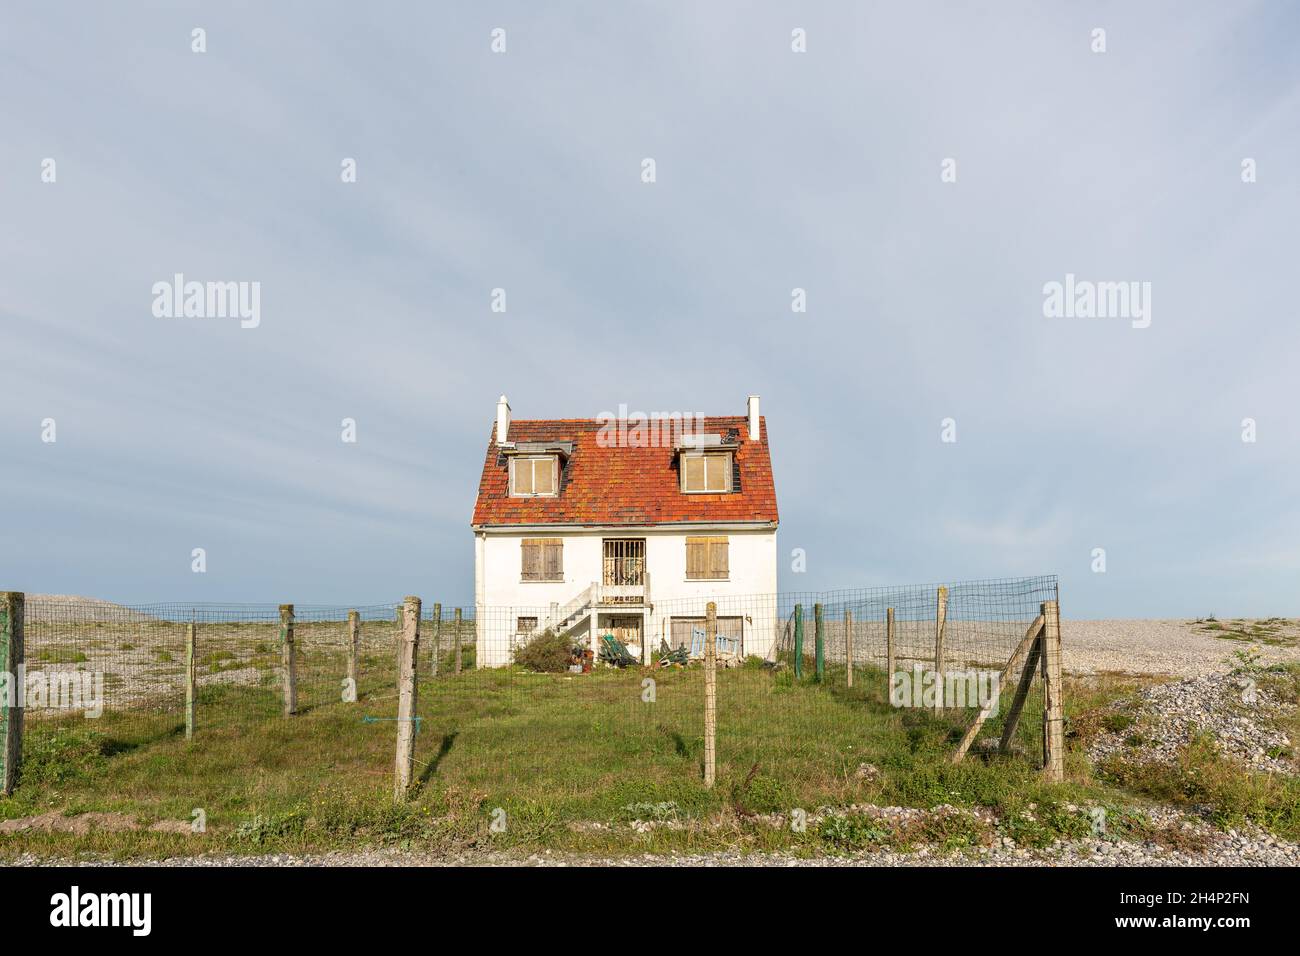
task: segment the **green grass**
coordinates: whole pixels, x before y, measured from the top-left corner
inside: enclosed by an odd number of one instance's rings
[[[1300,777],[1249,771],[1222,754],[1212,736],[1202,734],[1180,750],[1177,761],[1171,765],[1155,764],[1120,758],[1110,760],[1098,768],[1098,778],[1135,796],[1190,809],[1207,808],[1212,822],[1225,829],[1253,823],[1289,840],[1300,840]],[[1260,686],[1286,705],[1279,726],[1293,741],[1300,732],[1300,665],[1290,664],[1263,667],[1253,655],[1238,653],[1239,671],[1256,677]],[[1271,756],[1292,760],[1291,752],[1277,752]]]
[[[956,766],[948,758],[973,711],[944,714],[888,706],[882,674],[860,670],[851,692],[833,666],[824,685],[751,666],[719,672],[717,787],[703,787],[703,680],[700,671],[599,670],[589,675],[526,674],[512,668],[449,674],[421,682],[415,787],[407,804],[392,800],[395,691],[380,678],[363,677],[357,704],[341,703],[333,676],[338,664],[317,653],[300,673],[301,714],[283,719],[271,671],[256,686],[207,686],[199,694],[196,738],[187,742],[178,712],[110,711],[98,720],[33,721],[28,724],[23,785],[0,804],[0,818],[93,811],[121,814],[145,826],[158,821],[189,821],[196,807],[205,811],[209,832],[199,836],[147,832],[25,833],[0,837],[0,858],[19,854],[141,856],[202,852],[295,852],[374,845],[543,848],[614,853],[729,848],[817,853],[926,842],[950,849],[987,843],[994,830],[968,816],[945,816],[916,828],[892,829],[856,815],[833,815],[803,832],[769,826],[757,815],[861,804],[989,808],[1004,831],[1036,846],[1086,830],[1085,803],[1121,807],[1137,796],[1167,799],[1169,789],[1146,778],[1096,780],[1081,753],[1106,703],[1133,692],[1140,682],[1121,677],[1072,681],[1067,689],[1067,783],[1046,785],[1038,771],[1038,702],[1032,698],[1017,736],[1023,756],[971,756]],[[1294,824],[1282,809],[1264,815],[1247,806],[1242,813],[1290,829]],[[389,654],[367,655],[362,675],[387,673]],[[643,701],[645,676],[655,677],[655,702]],[[505,833],[488,829],[496,810],[505,812]],[[999,735],[1001,717],[989,721],[984,736]],[[625,826],[632,820],[652,822],[644,833]],[[1278,809],[1291,797],[1260,797]]]
[[[1236,619],[1227,622],[1219,621],[1212,616],[1192,623],[1198,629],[1219,639],[1245,643],[1284,647],[1294,647],[1300,640],[1300,632],[1296,628],[1294,622],[1287,619],[1274,617],[1256,620]]]

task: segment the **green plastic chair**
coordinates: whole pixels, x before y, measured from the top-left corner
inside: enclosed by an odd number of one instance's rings
[[[617,667],[624,667],[634,665],[639,662],[630,653],[624,644],[611,634],[606,634],[601,639],[601,650],[600,659]]]

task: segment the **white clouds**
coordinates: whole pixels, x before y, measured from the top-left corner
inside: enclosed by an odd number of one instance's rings
[[[508,391],[520,417],[589,415],[618,404],[740,412],[746,392],[763,392],[773,432],[784,535],[849,574],[869,563],[885,578],[1004,572],[1001,555],[1033,553],[1036,570],[1071,572],[1077,535],[1118,527],[1141,530],[1172,554],[1195,550],[1201,514],[1231,508],[1232,482],[1289,516],[1300,429],[1289,422],[1298,339],[1289,284],[1300,195],[1294,115],[1300,72],[1284,41],[1295,14],[1272,4],[1236,11],[1207,3],[1109,10],[1105,57],[1087,52],[1091,16],[1032,4],[990,12],[897,3],[853,10],[701,6],[589,16],[513,8],[508,56],[489,55],[480,16],[440,8],[414,13],[400,31],[379,14],[315,11],[312,29],[273,8],[205,15],[210,53],[196,58],[155,13],[91,11],[77,34],[40,15],[17,16],[0,42],[0,83],[25,91],[8,110],[0,198],[13,229],[0,233],[12,397],[0,411],[0,438],[9,443],[58,405],[59,451],[79,468],[47,483],[44,460],[23,451],[21,477],[3,479],[22,502],[93,501],[106,473],[114,500],[89,513],[102,531],[156,528],[149,549],[193,526],[243,535],[238,513],[263,515],[338,568],[338,582],[376,598],[426,590],[435,566],[451,591],[470,592],[469,512],[495,395]],[[261,281],[262,321],[256,333],[160,326],[148,316],[148,284],[173,272]],[[1147,331],[1042,319],[1040,287],[1067,273],[1152,281],[1161,314]],[[176,598],[170,579],[140,580],[129,552],[101,577],[110,596]],[[299,573],[249,551],[226,597],[268,599],[267,583]],[[933,460],[934,421],[950,414],[963,423],[959,455]],[[1262,422],[1251,462],[1224,444],[1244,414]],[[340,460],[335,424],[344,413],[363,422],[363,440]],[[339,156],[356,156],[363,172],[354,186],[337,184]],[[855,408],[852,436],[842,435],[828,411],[837,402]],[[870,496],[853,498],[840,472],[871,474]],[[958,184],[939,184],[936,163],[950,155],[961,165]],[[58,184],[38,183],[36,160],[59,157]],[[869,562],[846,550],[867,527],[875,535]],[[660,181],[642,189],[636,163],[655,156]],[[1240,156],[1259,159],[1260,182],[1240,184]],[[509,287],[510,312],[493,316],[486,294]],[[808,29],[809,53],[789,55],[791,26]],[[1182,589],[1247,587],[1242,578],[1207,578]],[[790,315],[789,289],[808,289],[809,313]],[[1106,576],[1154,574],[1152,558]],[[413,552],[401,528],[425,522]],[[1125,611],[1102,603],[1066,613]],[[43,590],[86,591],[73,580]]]

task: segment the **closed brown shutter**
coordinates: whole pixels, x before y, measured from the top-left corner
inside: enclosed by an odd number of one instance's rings
[[[563,539],[546,539],[544,545],[544,579],[550,581],[563,580]]]
[[[716,537],[709,539],[709,576],[715,578],[727,578],[729,574],[729,546],[727,537]]]
[[[540,580],[542,576],[542,539],[523,539],[522,544],[522,580]]]
[[[729,575],[729,539],[725,537],[688,537],[686,541],[687,553],[687,579],[726,579]]]
[[[687,579],[703,578],[707,576],[707,559],[708,538],[688,537],[686,541],[686,555]]]

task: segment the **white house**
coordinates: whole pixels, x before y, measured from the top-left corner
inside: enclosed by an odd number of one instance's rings
[[[646,662],[659,645],[689,645],[710,600],[718,602],[718,632],[724,647],[745,655],[768,655],[777,629],[777,507],[767,432],[757,396],[749,396],[746,416],[604,415],[595,419],[511,420],[509,403],[502,395],[488,447],[472,521],[476,564],[477,665],[496,666],[510,663],[514,646],[551,627],[590,642],[596,650],[600,635],[614,633]]]

